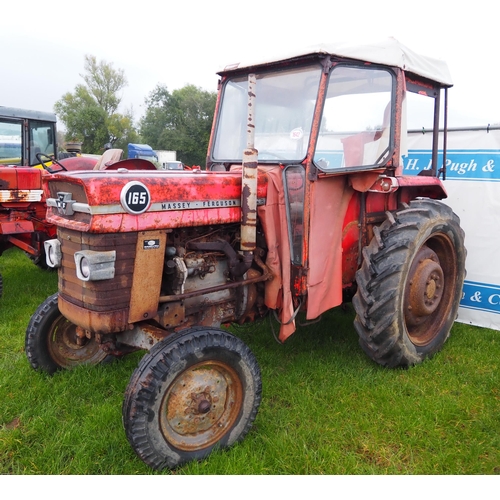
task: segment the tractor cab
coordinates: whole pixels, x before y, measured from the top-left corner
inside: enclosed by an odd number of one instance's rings
[[[56,114],[37,111],[25,110],[0,106],[0,165],[31,166],[39,165],[40,161],[36,155],[40,153],[49,157],[56,155]]]
[[[401,156],[407,155],[406,136],[408,112],[416,115],[431,114],[431,124],[440,125],[440,112],[445,122],[447,90],[452,84],[446,63],[418,55],[391,37],[381,43],[368,45],[324,44],[278,58],[252,63],[244,63],[228,66],[221,73],[221,89],[214,132],[210,147],[209,169],[219,164],[229,166],[241,161],[241,153],[246,147],[249,129],[261,164],[301,164],[307,167],[309,176],[389,169],[394,175],[401,172]],[[251,128],[247,128],[248,93],[250,74],[256,81],[252,96],[254,121]],[[435,177],[444,170],[437,163],[437,158],[433,156],[432,173]],[[434,126],[436,140],[439,126]]]

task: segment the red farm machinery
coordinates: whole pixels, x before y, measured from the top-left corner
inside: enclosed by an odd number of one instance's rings
[[[56,227],[46,221],[46,208],[42,185],[42,176],[48,172],[42,166],[49,169],[57,155],[56,132],[56,116],[52,113],[19,109],[0,106],[0,255],[9,248],[18,247],[27,253],[35,264],[46,267],[43,241],[56,237]],[[59,164],[55,169],[90,169],[96,163],[83,158],[69,157]],[[0,275],[0,294],[3,287]]]
[[[353,47],[343,44],[319,46],[278,58],[228,67],[221,71],[218,98],[205,171],[137,171],[120,161],[101,171],[58,172],[46,177],[47,220],[57,228],[57,237],[44,242],[48,265],[58,269],[58,292],[42,303],[31,319],[26,332],[26,354],[33,368],[50,373],[138,350],[146,351],[126,388],[122,412],[126,436],[138,456],[153,469],[172,468],[191,460],[204,458],[216,447],[227,447],[243,438],[254,422],[261,399],[261,376],[257,361],[244,342],[223,326],[253,322],[272,312],[280,321],[279,340],[283,343],[295,330],[295,318],[300,311],[310,321],[351,299],[356,312],[354,324],[362,348],[372,360],[387,367],[410,366],[425,360],[442,347],[456,318],[465,272],[464,234],[457,216],[440,200],[446,197],[444,159],[446,144],[439,145],[436,125],[432,161],[421,176],[403,176],[409,101],[416,96],[430,109],[435,124],[446,123],[447,92],[452,83],[445,63],[418,55],[392,39],[380,44]]]

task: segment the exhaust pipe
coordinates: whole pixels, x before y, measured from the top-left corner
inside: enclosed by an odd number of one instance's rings
[[[240,248],[244,253],[244,261],[248,262],[250,267],[253,257],[253,253],[256,248],[256,231],[257,209],[257,178],[258,152],[255,148],[254,140],[255,136],[255,100],[256,78],[256,74],[249,74],[248,79],[248,101],[247,124],[247,146],[243,153],[242,168],[242,183],[241,206],[242,213],[241,224],[241,237]]]

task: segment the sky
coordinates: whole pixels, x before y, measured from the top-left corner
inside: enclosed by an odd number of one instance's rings
[[[449,127],[500,125],[500,100],[497,96],[500,74],[497,16],[493,1],[478,0],[458,3],[442,0],[424,3],[396,0],[329,0],[254,0],[246,3],[235,0],[200,1],[144,0],[137,2],[108,0],[77,2],[54,0],[22,1],[6,0],[3,6],[1,40],[0,105],[52,112],[54,103],[83,82],[84,56],[89,54],[124,71],[128,84],[123,90],[120,112],[131,109],[136,121],[145,113],[144,100],[160,83],[171,91],[191,83],[205,90],[217,91],[217,72],[229,64],[245,60],[260,60],[268,55],[330,41],[366,41],[394,37],[415,52],[445,60],[448,64],[454,83],[449,92]]]

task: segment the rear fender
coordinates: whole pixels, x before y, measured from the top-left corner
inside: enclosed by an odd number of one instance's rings
[[[120,168],[125,168],[129,170],[151,170],[155,171],[157,169],[153,163],[148,160],[142,159],[127,159],[116,162],[110,165],[105,166],[104,170],[117,170]]]
[[[343,276],[343,287],[350,286],[354,281],[356,271],[359,265],[359,254],[362,246],[370,241],[373,235],[372,227],[381,224],[386,218],[385,212],[395,210],[403,203],[408,203],[417,198],[443,199],[447,197],[447,193],[442,183],[438,178],[427,176],[412,176],[390,177],[381,175],[364,194],[354,191],[344,219],[342,240]]]
[[[407,202],[419,197],[435,199],[444,199],[448,197],[447,192],[441,180],[435,177],[427,176],[400,176],[402,177],[395,177],[399,186],[400,193],[399,197],[401,202]]]
[[[76,156],[57,160],[62,165],[69,171],[93,170],[93,169],[97,162],[97,158],[82,156]],[[56,162],[51,166],[55,169],[60,168]]]

